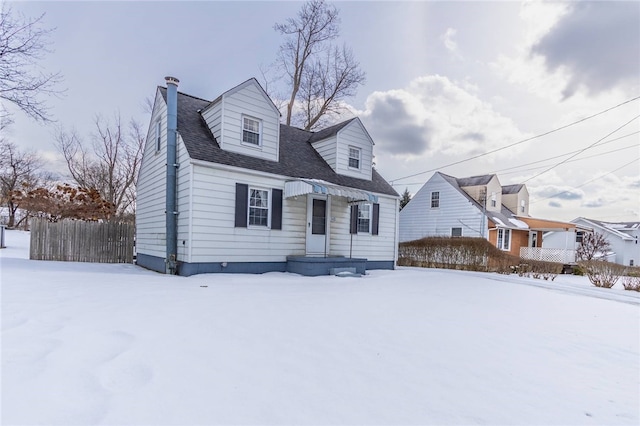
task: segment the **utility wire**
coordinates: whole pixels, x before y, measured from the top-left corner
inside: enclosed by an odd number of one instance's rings
[[[611,174],[619,170],[632,164],[640,159],[640,157],[638,157],[633,160],[607,173],[603,175],[598,176],[572,188],[573,189],[577,189]],[[532,204],[552,198],[556,197],[564,193],[568,193],[570,190],[565,190],[544,198],[539,199],[529,202]]]
[[[528,178],[520,183],[525,183],[553,169],[565,163],[569,160],[575,157],[581,153],[593,147],[608,137],[629,124],[640,117],[640,115],[638,115],[633,118],[606,135],[597,141],[582,149],[578,152],[572,155],[566,159],[543,171],[534,175],[534,176]]]
[[[454,162],[432,169],[406,176],[394,179],[389,181],[392,184],[397,181],[406,179],[428,173],[476,159],[526,142],[527,142],[573,126],[622,106],[626,104],[640,99],[640,95],[599,112],[568,124],[534,136],[518,141],[500,148],[489,151],[461,160]]]
[[[502,169],[491,172],[487,174],[497,174],[506,175],[516,173],[520,173],[532,170],[537,170],[547,166],[543,165],[537,167],[533,167],[528,169],[522,169],[522,167],[539,163],[544,162],[569,155],[578,152],[579,150],[570,152],[536,161]],[[636,144],[612,150],[603,152],[589,156],[571,160],[566,162],[568,163],[580,161],[595,157],[633,148],[638,148],[640,145]],[[416,185],[423,185],[425,182],[413,182],[404,184],[405,186]],[[615,141],[621,137],[598,145],[601,146],[606,143]],[[640,133],[639,131],[634,133]]]
[[[592,158],[633,148],[639,148],[640,146],[639,144],[632,145],[604,152],[568,161],[565,163],[570,163],[584,160]],[[533,170],[537,170],[547,166],[543,165],[542,166],[534,167],[527,169],[513,170],[515,168],[503,169],[504,170],[511,170],[511,171],[498,171],[492,172],[496,174],[500,172],[502,175],[506,175],[525,172]],[[562,157],[569,154],[564,154],[559,156],[553,157],[535,162],[522,165],[523,166],[546,161],[557,158]]]

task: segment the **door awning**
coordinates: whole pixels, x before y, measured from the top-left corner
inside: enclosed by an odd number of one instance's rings
[[[378,196],[366,191],[343,186],[316,179],[298,179],[285,182],[284,197],[286,198],[309,194],[321,194],[330,195],[348,198],[352,201],[366,201],[376,203],[378,202]]]

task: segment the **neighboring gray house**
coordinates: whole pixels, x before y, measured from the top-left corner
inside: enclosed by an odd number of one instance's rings
[[[312,132],[281,124],[278,110],[257,81],[251,78],[211,101],[177,92],[178,79],[167,77],[167,87],[158,87],[137,186],[137,264],[153,270],[184,275],[214,272],[248,272],[289,271],[312,275],[327,274],[331,268],[349,267],[363,273],[365,269],[394,269],[397,256],[398,193],[373,169],[373,141],[357,117],[317,132]]]
[[[572,246],[576,248],[579,246],[584,232],[590,232],[584,229],[604,235],[610,245],[609,253],[603,254],[607,260],[623,265],[632,266],[638,266],[640,259],[640,244],[637,243],[640,236],[640,222],[608,222],[580,217],[570,221],[577,225],[578,229],[567,232],[550,232],[545,234],[543,247],[554,248],[564,246],[565,241],[569,241]]]

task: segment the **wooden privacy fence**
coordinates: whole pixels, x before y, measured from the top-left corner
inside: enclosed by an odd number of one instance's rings
[[[132,263],[134,251],[134,224],[107,222],[102,223],[73,220],[67,220],[53,223],[46,220],[33,218],[30,222],[31,233],[30,238],[30,259],[37,260],[71,261],[82,262],[115,263]]]

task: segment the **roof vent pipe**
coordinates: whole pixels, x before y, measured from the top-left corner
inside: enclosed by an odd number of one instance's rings
[[[165,77],[167,88],[167,153],[166,176],[166,266],[166,274],[177,274],[177,205],[176,200],[177,176],[177,88],[179,81],[176,77]]]

